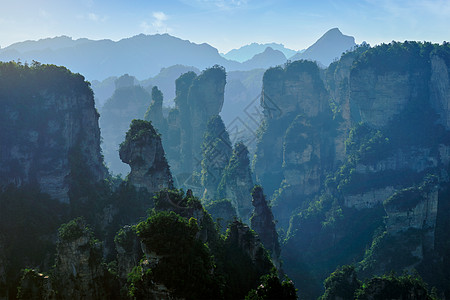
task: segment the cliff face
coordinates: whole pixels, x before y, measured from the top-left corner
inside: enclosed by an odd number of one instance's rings
[[[273,266],[269,259],[265,255],[265,251],[263,246],[260,240],[251,230],[248,226],[238,221],[234,221],[229,228],[229,232],[226,242],[238,247],[242,252],[246,254],[255,265],[256,269],[261,271],[265,270],[267,273],[272,265]]]
[[[76,219],[64,225],[60,231],[60,241],[57,246],[57,254],[53,282],[54,287],[64,299],[98,299],[110,297],[114,291],[109,289],[108,284],[108,277],[106,267],[102,263],[102,256],[101,243],[95,241],[84,223],[81,219]]]
[[[187,102],[189,107],[192,130],[192,151],[193,155],[198,156],[201,152],[200,146],[202,143],[204,133],[207,127],[207,123],[212,116],[219,114],[222,108],[224,100],[224,90],[226,82],[226,75],[224,70],[218,67],[208,69],[203,72],[193,81],[189,91]]]
[[[227,166],[232,153],[232,145],[227,131],[221,117],[217,115],[212,117],[208,122],[206,131],[205,132],[203,140],[202,149],[203,158],[201,163],[202,185],[204,189],[202,200],[209,201],[217,200],[218,196],[217,191],[220,182],[223,175],[223,171]]]
[[[343,55],[340,60],[331,64],[329,68],[316,76],[320,81],[309,81],[305,75],[293,77],[292,81],[286,79],[289,67],[268,70],[264,77],[262,107],[265,114],[254,165],[257,181],[275,190],[272,200],[274,214],[280,227],[289,228],[283,254],[287,272],[311,272],[317,275],[324,270],[329,273],[339,264],[348,263],[356,257],[362,257],[360,272],[383,273],[390,268],[400,270],[414,267],[421,268],[424,276],[433,276],[425,271],[435,255],[441,256],[446,250],[436,240],[439,209],[446,200],[444,190],[448,184],[449,145],[448,108],[450,51],[448,44],[438,45],[405,42],[378,46],[374,48],[364,45]],[[314,75],[313,68],[308,69],[298,61],[296,71]],[[420,186],[431,177],[436,179],[430,188]],[[327,249],[346,254],[338,257],[329,254]],[[294,279],[301,283],[305,278],[293,274]],[[403,205],[393,206],[391,199],[396,199]],[[269,186],[277,181],[279,186]],[[396,253],[404,253],[401,259]],[[325,88],[319,87],[322,80]]]
[[[114,240],[117,253],[117,257],[118,275],[121,280],[126,281],[129,274],[135,266],[137,266],[139,262],[142,257],[143,253],[141,249],[141,245],[139,240],[134,229],[130,226],[126,225],[119,231]]]
[[[313,62],[297,61],[287,65],[284,69],[279,67],[267,70],[263,79],[263,89],[261,103],[264,115],[264,121],[255,156],[254,165],[254,169],[257,181],[263,185],[270,194],[275,190],[283,179],[284,175],[282,168],[284,159],[292,161],[295,156],[302,156],[302,153],[287,153],[283,158],[283,148],[286,138],[286,131],[295,118],[300,114],[306,121],[316,120],[329,110],[327,100],[327,93],[319,76],[319,70]],[[302,146],[303,150],[307,145]],[[320,147],[318,144],[314,147]],[[291,152],[296,150],[290,149]]]
[[[280,252],[280,247],[278,239],[278,235],[275,226],[274,218],[271,210],[267,204],[262,188],[259,186],[255,186],[252,192],[252,205],[254,206],[254,210],[251,219],[251,227],[258,235],[261,241],[264,246],[269,252],[271,256],[273,262],[277,268],[280,268],[281,264],[279,260]]]
[[[387,232],[392,235],[397,235],[409,229],[413,229],[422,231],[423,239],[420,247],[426,250],[434,250],[434,242],[435,232],[439,195],[437,182],[424,185],[419,188],[411,188],[399,191],[385,201],[384,206],[388,216],[386,224]]]
[[[269,194],[275,193],[272,198],[275,217],[283,228],[288,228],[290,212],[303,201],[319,192],[326,171],[334,164],[333,159],[334,142],[332,133],[333,127],[332,112],[328,103],[329,95],[320,76],[320,72],[316,64],[308,61],[297,61],[288,64],[283,68],[279,67],[267,70],[263,79],[263,89],[261,103],[264,115],[264,120],[260,130],[260,135],[254,160],[254,170],[257,183],[262,185]]]
[[[430,97],[431,103],[435,110],[440,116],[440,123],[444,125],[447,130],[450,129],[450,72],[448,58],[446,63],[445,59],[445,55],[432,55],[430,60],[431,64],[430,91]]]
[[[192,183],[192,172],[195,171],[199,172],[201,168],[202,154],[201,146],[203,142],[203,138],[206,131],[208,121],[214,116],[218,115],[222,108],[224,100],[224,91],[226,80],[226,74],[224,69],[218,65],[205,70],[198,76],[193,72],[189,72],[181,75],[176,81],[176,89],[175,108],[170,111],[168,117],[163,123],[167,122],[167,133],[162,135],[163,144],[167,153],[167,158],[175,178],[179,187],[189,188],[194,189],[195,193],[201,196],[204,191],[199,182]],[[155,121],[159,118],[155,116]]]
[[[151,123],[143,120],[133,120],[126,135],[125,141],[121,144],[119,153],[122,161],[130,165],[131,171],[128,176],[129,182],[138,188],[143,188],[152,194],[164,188],[172,188],[173,184],[169,166],[166,160],[164,151],[160,137],[153,127]]]
[[[2,123],[2,128],[8,128],[0,133],[1,156],[0,165],[0,185],[4,186],[11,183],[17,186],[37,184],[42,191],[63,202],[69,202],[69,191],[72,185],[81,179],[72,176],[77,172],[76,168],[83,168],[84,175],[93,183],[100,181],[106,177],[106,171],[100,151],[100,133],[98,125],[99,116],[95,109],[92,91],[81,75],[74,74],[62,67],[35,64],[31,68],[11,63],[1,63],[0,68],[0,119]]]
[[[218,192],[219,198],[225,198],[230,200],[236,209],[236,213],[239,218],[241,218],[244,223],[249,223],[252,209],[251,204],[251,190],[253,186],[247,147],[241,142],[236,144],[229,162],[227,166],[223,172],[223,176],[218,187]]]
[[[358,119],[372,127],[377,128],[381,128],[389,123],[393,118],[397,114],[404,109],[409,99],[417,93],[414,89],[420,84],[421,74],[404,74],[394,71],[383,74],[375,74],[375,70],[367,69],[352,73],[350,79],[350,101],[355,103],[358,108],[357,115],[352,117],[356,120]]]

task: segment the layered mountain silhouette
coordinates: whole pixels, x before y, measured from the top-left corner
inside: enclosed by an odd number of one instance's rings
[[[317,42],[303,52],[291,56],[294,52],[280,44],[258,44],[254,43],[229,52],[224,56],[220,55],[217,49],[205,43],[198,44],[165,34],[147,35],[142,34],[117,41],[105,40],[73,39],[66,36],[16,43],[0,50],[0,61],[9,61],[13,60],[31,63],[33,60],[45,63],[65,66],[74,72],[82,73],[88,80],[103,80],[112,76],[120,76],[127,73],[134,76],[140,80],[156,76],[162,69],[177,65],[191,66],[199,70],[218,64],[225,67],[227,71],[243,71],[261,68],[263,69],[282,64],[290,57],[290,60],[309,59],[326,66],[336,58],[340,57],[341,53],[356,45],[353,37],[343,35],[338,29],[334,28],[325,33]],[[233,57],[239,61],[232,60],[225,58]]]
[[[263,44],[255,43],[251,43],[251,44],[243,46],[237,49],[233,49],[226,53],[221,55],[227,59],[234,60],[240,62],[244,62],[254,57],[254,56],[263,52],[269,47],[275,50],[281,51],[286,57],[291,57],[297,53],[297,51],[287,48],[283,44],[273,43],[267,43]]]
[[[243,63],[241,69],[244,70],[250,70],[255,69],[262,68],[266,69],[274,66],[284,64],[287,60],[285,55],[281,51],[272,49],[271,47],[267,47],[264,52],[257,54],[252,58],[248,60]]]
[[[202,69],[218,64],[228,69],[236,69],[240,66],[238,62],[230,61],[222,57],[215,48],[205,43],[197,44],[165,34],[147,35],[142,34],[117,41],[105,40],[93,41],[84,39],[71,41],[64,37],[60,37],[33,42],[17,43],[0,50],[0,60],[7,61],[20,59],[22,62],[35,60],[40,62],[66,66],[71,70],[82,74],[89,79],[102,79],[112,76],[119,76],[125,73],[131,74],[141,79],[157,75],[162,68],[178,64],[193,66]],[[42,45],[52,45],[46,47]]]

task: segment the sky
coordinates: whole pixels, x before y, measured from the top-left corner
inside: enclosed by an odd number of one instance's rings
[[[253,42],[262,43],[274,42],[283,44],[288,48],[295,50],[307,48],[329,29],[338,27],[343,34],[354,36],[358,44],[365,41],[372,45],[384,42],[409,40],[441,42],[450,40],[450,0],[336,0],[315,1],[307,0],[165,0],[161,1],[149,0],[0,0],[0,47],[5,47],[16,42],[66,35],[73,38],[110,39],[115,41],[142,33],[147,34],[165,33],[197,43],[208,43],[224,53],[230,50]]]

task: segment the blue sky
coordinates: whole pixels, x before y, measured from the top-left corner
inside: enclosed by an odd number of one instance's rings
[[[450,40],[450,1],[444,0],[362,0],[358,1],[346,0],[307,1],[301,0],[167,0],[163,1],[145,0],[0,0],[0,46],[5,47],[15,42],[65,35],[75,38],[106,39],[118,40],[141,33],[150,34],[165,33],[197,43],[208,43],[224,52],[252,42],[264,43],[269,42],[283,43],[288,48],[299,50],[309,46],[330,28],[338,27],[345,34],[355,36],[357,44],[365,40],[373,45],[383,42],[413,40],[439,42]]]

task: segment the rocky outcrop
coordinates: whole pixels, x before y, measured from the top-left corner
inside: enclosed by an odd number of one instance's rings
[[[432,105],[435,110],[440,116],[440,123],[444,125],[447,130],[450,129],[450,74],[449,63],[442,57],[438,55],[432,55],[430,60],[431,64],[430,92],[430,100]]]
[[[355,60],[362,53],[371,47],[364,43],[362,45],[356,46],[354,51],[344,53],[338,61],[332,63],[325,71],[325,84],[330,96],[330,103],[333,110],[333,118],[339,121],[334,140],[334,144],[335,148],[334,152],[335,160],[335,167],[344,162],[346,153],[345,148],[345,140],[347,139],[351,126],[354,121],[351,118],[351,111],[349,95],[350,89],[349,79],[350,80],[351,69]]]
[[[110,297],[114,291],[109,284],[108,273],[104,264],[102,264],[102,251],[100,242],[94,240],[91,233],[82,219],[78,218],[62,226],[60,230],[55,267],[52,280],[54,289],[58,291],[60,296],[64,299],[105,299]]]
[[[201,145],[203,141],[203,137],[207,127],[207,123],[211,118],[213,116],[219,114],[222,108],[224,100],[224,92],[226,81],[226,73],[223,67],[215,66],[204,71],[193,81],[188,93],[187,103],[189,107],[190,125],[192,129],[191,144],[191,152],[194,157],[201,159]],[[198,170],[200,166],[196,165],[192,165],[190,170],[196,169]]]
[[[203,194],[204,190],[200,182],[193,182],[192,171],[200,172],[201,168],[202,155],[202,151],[201,147],[208,122],[212,117],[218,115],[222,108],[224,100],[224,91],[226,80],[226,73],[224,68],[217,65],[205,70],[199,75],[193,72],[189,72],[181,75],[175,82],[176,88],[175,108],[170,111],[167,120],[167,134],[162,136],[164,146],[167,153],[167,158],[175,178],[178,187],[189,188],[200,196]]]
[[[199,75],[193,72],[188,72],[182,75],[175,81],[176,95],[174,100],[175,106],[169,113],[166,120],[161,118],[162,114],[159,108],[162,104],[157,104],[160,102],[154,102],[148,112],[147,117],[154,122],[154,126],[162,133],[162,139],[167,155],[167,159],[171,167],[177,186],[191,189],[200,196],[204,193],[204,189],[201,185],[200,180],[195,180],[192,174],[201,170],[202,152],[201,148],[208,121],[214,116],[218,115],[222,109],[223,104],[226,79],[225,68],[216,65],[205,70]],[[153,98],[158,99],[163,96],[156,92]]]
[[[439,197],[438,196],[439,188],[437,183],[428,183],[418,188],[410,188],[399,191],[385,201],[384,206],[387,213],[386,227],[389,234],[396,235],[411,229],[421,231],[424,239],[422,242],[424,248],[428,250],[434,249],[434,241],[436,221]]]
[[[393,195],[396,189],[391,186],[387,186],[379,189],[372,189],[360,194],[350,195],[344,195],[344,204],[346,207],[358,209],[358,210],[368,208],[372,208],[383,203],[386,199]]]
[[[229,227],[229,231],[226,242],[234,245],[238,247],[242,252],[246,254],[255,265],[257,270],[262,270],[266,269],[266,273],[270,270],[270,266],[273,266],[265,254],[265,250],[260,240],[256,234],[250,229],[250,227],[238,221],[233,221]]]
[[[274,218],[271,210],[267,203],[261,186],[254,186],[252,193],[252,205],[254,206],[254,210],[251,219],[251,227],[258,235],[261,241],[264,246],[269,252],[271,256],[273,262],[275,266],[279,269],[281,265],[279,258],[281,249],[279,244],[277,231],[276,231]]]
[[[287,130],[296,117],[303,118],[304,122],[311,123],[313,127],[317,129],[316,135],[322,130],[317,123],[322,115],[330,113],[328,105],[328,94],[324,87],[323,82],[320,78],[319,69],[315,63],[306,61],[298,61],[288,64],[283,68],[279,67],[270,69],[265,72],[263,79],[263,88],[261,100],[261,105],[263,109],[264,119],[254,161],[254,170],[257,182],[264,186],[269,195],[276,190],[286,174],[292,181],[298,175],[288,171],[283,173],[284,158],[288,163],[295,162],[296,157],[303,157],[303,153],[287,153],[283,156]],[[316,148],[321,147],[320,142],[315,145],[301,145],[302,150],[306,150],[305,157],[313,150],[309,146]],[[297,134],[295,129],[290,138],[294,135],[300,138],[306,133]],[[295,152],[294,147],[288,152]],[[290,171],[297,172],[294,167]]]
[[[355,103],[358,107],[358,116],[352,117],[358,119],[372,127],[377,128],[381,128],[385,126],[400,112],[404,109],[414,92],[413,90],[415,85],[419,84],[420,80],[419,74],[406,74],[398,72],[390,72],[383,74],[376,74],[374,70],[368,69],[352,73],[350,80],[350,101]]]
[[[322,157],[321,152],[323,146],[319,135],[321,132],[315,130],[310,121],[301,115],[298,115],[294,120],[286,131],[283,150],[283,172],[285,184],[290,185],[298,195],[310,195],[318,192],[322,181],[322,166],[321,161]]]
[[[119,153],[122,161],[130,165],[131,171],[128,177],[129,182],[138,188],[142,188],[152,194],[164,188],[172,188],[173,184],[169,166],[166,160],[160,137],[150,122],[139,120],[133,120],[126,135],[125,141],[121,144]]]
[[[0,68],[0,117],[1,127],[6,129],[0,133],[0,150],[2,154],[0,160],[0,187],[11,183],[17,186],[32,184],[37,184],[43,192],[63,202],[69,202],[69,190],[82,180],[88,178],[93,183],[103,180],[107,174],[100,151],[100,132],[98,124],[99,116],[94,106],[94,99],[92,91],[83,76],[71,72],[65,68],[35,63],[30,68],[13,63],[1,63]],[[75,175],[82,168],[84,178],[80,179]]]
[[[306,61],[298,61],[286,64],[284,68],[279,67],[267,70],[263,79],[263,91],[261,102],[264,114],[264,120],[260,130],[260,135],[254,160],[254,170],[257,183],[262,185],[272,198],[273,212],[281,227],[287,229],[291,212],[305,201],[315,196],[321,189],[327,170],[331,170],[335,164],[334,157],[335,141],[334,130],[335,126],[328,101],[329,95],[320,76],[320,71],[315,63]]]
[[[146,111],[151,104],[152,98],[148,91],[139,85],[135,85],[135,78],[124,74],[115,81],[116,87],[112,96],[107,99],[100,111],[100,118],[99,122],[103,139],[102,148],[105,158],[105,162],[112,173],[126,175],[129,171],[129,167],[120,160],[117,153],[120,144],[123,140],[131,122],[134,119],[143,119]]]
[[[144,116],[145,121],[151,121],[155,129],[163,136],[165,136],[167,132],[167,120],[164,118],[162,108],[163,110],[163,96],[162,92],[155,85],[152,89],[152,101],[147,111]]]
[[[25,300],[28,299],[33,299],[52,300],[57,299],[55,291],[53,290],[51,281],[49,277],[45,275],[34,270],[29,269],[25,270],[20,282],[19,291],[17,298]]]
[[[218,198],[217,191],[220,182],[224,171],[228,164],[232,153],[232,145],[227,131],[221,117],[217,115],[212,117],[209,121],[206,129],[202,146],[203,159],[201,163],[202,185],[204,188],[203,199],[205,202],[215,200]]]
[[[212,218],[216,223],[223,234],[225,234],[228,226],[231,222],[237,218],[236,211],[231,202],[227,199],[221,199],[223,200],[218,200],[211,203],[205,205],[205,208]]]
[[[251,191],[253,187],[253,182],[251,173],[247,147],[241,142],[238,142],[235,146],[229,162],[227,166],[223,172],[223,176],[218,187],[218,194],[220,198],[225,198],[230,200],[236,209],[237,216],[242,219],[243,222],[248,224],[249,222],[252,210],[251,199]]]
[[[143,255],[141,247],[140,241],[134,229],[130,226],[126,225],[119,231],[114,240],[117,253],[117,264],[118,270],[117,270],[119,278],[126,281],[129,273],[132,272],[133,268],[138,265]]]

